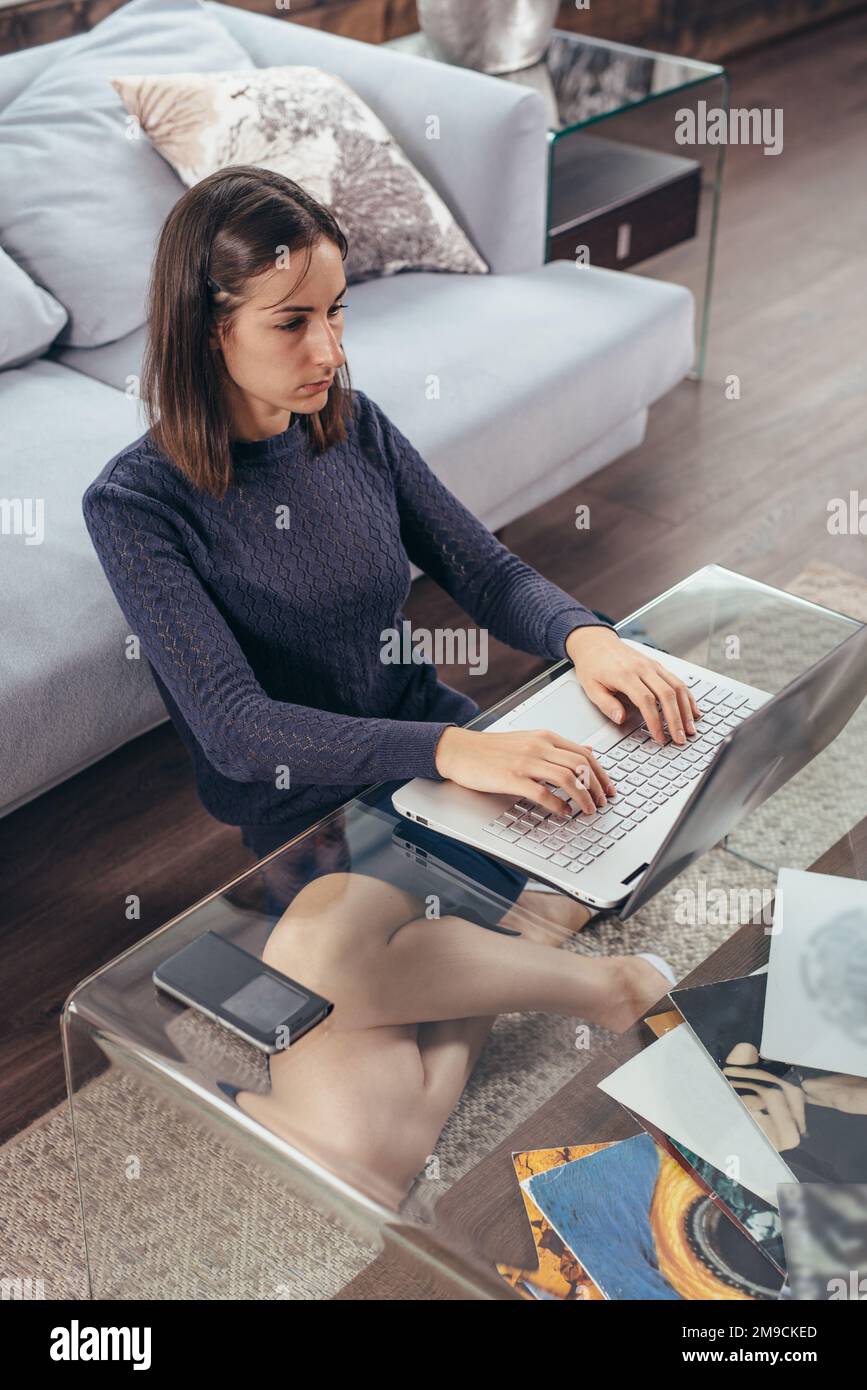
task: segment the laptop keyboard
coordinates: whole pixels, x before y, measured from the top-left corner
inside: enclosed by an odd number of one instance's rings
[[[512,845],[559,868],[580,872],[660,809],[674,795],[695,781],[714,757],[725,736],[762,703],[697,677],[686,681],[702,712],[695,735],[688,735],[686,745],[656,744],[639,714],[634,714],[624,730],[608,729],[590,747],[611,776],[618,792],[615,799],[589,815],[581,811],[560,787],[544,784],[565,803],[562,813],[549,812],[527,798],[521,798],[483,828],[505,845]]]

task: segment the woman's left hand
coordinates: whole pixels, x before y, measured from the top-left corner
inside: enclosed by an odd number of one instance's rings
[[[619,696],[626,696],[640,711],[653,738],[660,743],[667,742],[663,727],[663,716],[675,743],[686,744],[686,735],[696,733],[694,720],[701,717],[698,707],[684,682],[653,659],[638,652],[620,639],[610,628],[593,625],[574,629],[566,639],[565,648],[575,667],[578,679],[589,699],[609,718],[621,724],[628,712]]]

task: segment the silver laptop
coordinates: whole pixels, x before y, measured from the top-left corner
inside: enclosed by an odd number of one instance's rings
[[[583,814],[561,789],[549,787],[563,802],[563,813],[552,814],[529,799],[471,791],[452,783],[415,778],[392,795],[393,806],[401,815],[487,852],[597,908],[638,905],[793,774],[833,738],[864,697],[867,680],[867,628],[861,628],[773,698],[768,693],[628,639],[630,646],[660,661],[689,686],[703,715],[685,745],[655,743],[637,711],[621,726],[603,718],[582,691],[573,667],[487,728],[484,732],[547,728],[593,749],[610,774],[618,793],[605,809]],[[714,785],[725,785],[725,795],[704,796]],[[768,705],[760,720],[751,717]],[[834,717],[829,718],[831,691]]]

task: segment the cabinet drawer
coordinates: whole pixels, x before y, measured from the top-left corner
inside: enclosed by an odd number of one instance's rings
[[[664,156],[604,142],[593,141],[573,151],[569,162],[552,167],[551,225],[548,236],[547,260],[576,258],[579,247],[588,247],[583,259],[603,268],[625,269],[697,235],[702,167],[695,161]]]

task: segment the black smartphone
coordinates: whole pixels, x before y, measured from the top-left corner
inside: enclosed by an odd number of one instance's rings
[[[156,986],[177,1000],[196,1009],[268,1054],[284,1050],[331,1014],[333,1003],[265,964],[255,956],[210,930],[157,966],[152,977]]]

